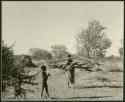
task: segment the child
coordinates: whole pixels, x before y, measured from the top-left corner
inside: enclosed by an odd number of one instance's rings
[[[43,93],[44,88],[45,88],[47,96],[49,97],[48,86],[47,84],[48,76],[50,76],[50,74],[47,74],[46,71],[46,66],[41,66],[41,68],[42,74],[41,72],[42,77],[42,81],[41,85],[42,83],[42,88],[41,97],[42,99]]]
[[[47,74],[46,71],[46,66],[42,65],[44,66],[41,66],[41,70],[36,74],[34,76],[38,75],[41,71],[42,81],[41,83],[42,85],[41,97],[42,99],[43,93],[44,88],[45,88],[47,96],[49,97],[48,86],[47,84],[48,76],[50,76],[50,74]]]

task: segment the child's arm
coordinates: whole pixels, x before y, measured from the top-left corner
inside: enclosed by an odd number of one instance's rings
[[[47,75],[47,77],[50,76],[50,71]]]
[[[37,76],[41,71],[41,70],[34,75],[35,76]]]

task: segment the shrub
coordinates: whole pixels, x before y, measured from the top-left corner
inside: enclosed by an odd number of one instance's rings
[[[22,90],[23,90],[25,89],[21,88],[22,83],[23,84],[27,84],[25,83],[35,85],[37,84],[33,82],[33,81],[35,77],[33,76],[29,76],[28,73],[25,72],[24,68],[24,64],[23,62],[19,62],[17,63],[14,59],[13,49],[11,45],[11,47],[7,47],[9,46],[3,44],[2,47],[2,92],[5,92],[6,90],[9,86],[13,86],[15,90],[14,89],[15,93],[18,93],[18,95],[22,94],[22,93],[25,94],[24,91],[21,91]],[[18,90],[16,89],[22,89],[20,90]],[[20,91],[19,92],[18,92],[16,91]]]

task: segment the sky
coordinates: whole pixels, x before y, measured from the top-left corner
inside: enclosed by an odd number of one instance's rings
[[[28,54],[30,48],[39,48],[44,49],[50,51],[52,45],[56,45],[61,44],[65,45],[68,49],[68,51],[72,53],[76,53],[76,41],[75,37],[81,29],[81,27],[86,28],[88,23],[88,21],[94,20],[98,20],[101,24],[107,28],[105,32],[107,36],[112,42],[112,46],[108,49],[106,54],[107,56],[112,55],[119,55],[118,50],[121,46],[122,45],[120,41],[123,37],[123,29],[124,31],[123,22],[124,15],[123,14],[124,10],[123,1],[2,1],[2,38],[5,42],[6,44],[10,45],[16,41],[14,48],[14,53],[17,54]]]

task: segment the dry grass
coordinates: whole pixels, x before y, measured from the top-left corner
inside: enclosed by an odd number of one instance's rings
[[[74,89],[70,88],[70,89],[67,88],[67,84],[64,71],[60,69],[53,69],[49,70],[51,75],[48,80],[48,84],[50,95],[51,98],[47,99],[47,98],[42,99],[40,98],[41,86],[41,75],[39,74],[36,79],[35,82],[38,82],[39,84],[34,86],[30,85],[25,85],[26,89],[32,90],[27,92],[27,100],[37,101],[42,100],[53,100],[51,101],[60,100],[123,100],[123,87],[122,89],[123,83],[123,72],[108,72],[109,68],[111,68],[115,69],[116,65],[113,66],[110,66],[102,68],[103,70],[104,68],[107,70],[96,72],[91,72],[85,71],[78,69],[75,70],[75,74],[76,88]],[[10,93],[6,95],[5,100],[25,100],[23,99],[14,99],[12,98],[13,94],[13,92],[12,90],[8,92]],[[34,74],[40,70],[40,68],[31,68],[30,70],[30,74]],[[116,63],[118,68],[120,69],[124,69],[120,67],[122,67],[122,63],[118,64]],[[107,66],[109,63],[106,65]],[[45,97],[45,92],[44,95]]]

